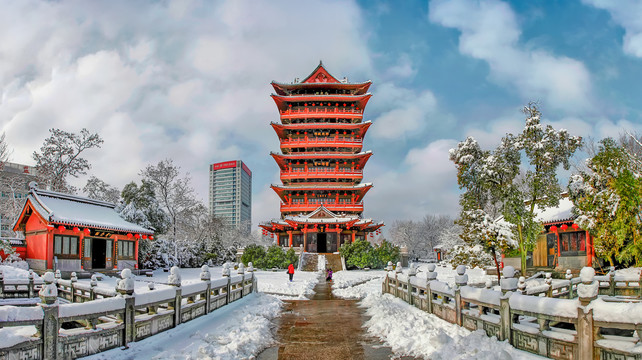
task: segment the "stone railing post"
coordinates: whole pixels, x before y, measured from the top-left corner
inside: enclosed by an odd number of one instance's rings
[[[123,341],[123,345],[127,348],[127,344],[135,340],[135,298],[133,297],[135,284],[131,270],[126,268],[121,271],[121,280],[119,280],[116,287],[116,291],[125,298],[125,312],[123,321],[125,328]],[[76,273],[72,273],[72,275]]]
[[[573,292],[573,286],[572,281],[573,277],[572,273],[570,269],[567,269],[565,275],[565,279],[569,281],[569,286],[567,299],[571,299],[574,297]]]
[[[509,299],[513,292],[517,291],[518,279],[514,279],[515,273],[515,269],[511,266],[506,266],[502,272],[504,277],[500,281],[500,286],[502,293],[500,300],[500,315],[501,319],[500,334],[500,341],[507,340],[512,344],[511,335],[511,326],[512,320],[510,310]]]
[[[4,275],[3,270],[0,269],[0,298],[4,298]]]
[[[599,282],[594,280],[595,270],[591,267],[584,267],[580,272],[581,283],[577,285],[577,293],[579,297],[580,304],[578,308],[577,337],[578,341],[578,358],[582,360],[592,360],[594,357],[594,338],[593,315],[593,309],[587,310],[587,307],[592,300],[596,299],[599,291]]]
[[[76,284],[78,280],[76,272],[72,272],[71,274],[70,283],[70,299],[71,303],[75,303],[76,301],[76,293],[75,284]]]
[[[222,276],[227,278],[226,295],[226,304],[229,304],[230,302],[231,279],[230,272],[229,264],[225,263],[223,266],[222,272]]]
[[[55,283],[56,279],[54,274],[52,272],[48,272],[43,276],[44,284],[39,293],[41,300],[40,306],[42,307],[44,314],[42,328],[40,332],[43,340],[43,351],[42,358],[45,360],[55,360],[57,357],[57,348],[59,328],[59,316],[57,298],[58,291]]]
[[[615,268],[616,267],[612,266],[609,269],[609,274],[608,272],[609,280],[609,293],[611,296],[615,296],[615,284],[616,284],[614,279],[615,273]]]
[[[432,313],[432,304],[433,298],[430,284],[432,280],[437,280],[437,278],[436,265],[434,264],[428,264],[427,269],[428,269],[427,278],[426,294],[427,302],[427,312]]]
[[[552,273],[548,272],[546,273],[545,274],[545,283],[548,287],[546,294],[547,297],[552,298],[553,296],[552,277]]]
[[[459,265],[456,269],[455,284],[455,299],[456,321],[457,325],[462,326],[462,311],[463,305],[461,297],[461,286],[467,286],[468,279],[468,275],[465,273],[467,268],[463,265]]]
[[[409,268],[408,274],[407,289],[407,301],[410,305],[414,305],[413,288],[412,281],[412,277],[416,277],[417,273],[415,264],[413,262]]]
[[[241,277],[241,287],[240,296],[242,299],[243,295],[245,284],[244,272],[245,272],[244,264],[242,263],[240,263],[237,270],[238,275],[242,276]]]
[[[206,296],[205,298],[206,304],[206,308],[205,312],[206,314],[210,312],[211,310],[211,273],[210,273],[208,265],[202,265],[201,270],[200,277],[201,281],[205,281],[207,284]]]
[[[248,262],[248,267],[245,271],[251,274],[251,293],[256,292],[257,292],[256,284],[255,283],[255,279],[254,270],[252,262]]]
[[[520,276],[518,280],[518,292],[522,294],[526,295],[526,285],[525,278],[524,276]]]
[[[95,274],[92,274],[90,281],[90,292],[89,296],[90,300],[95,300],[96,298],[95,290],[97,286],[97,278]]]
[[[181,278],[178,266],[173,266],[170,270],[170,274],[168,278],[168,285],[176,287],[176,292],[174,302],[175,319],[174,323],[174,327],[181,323],[181,315],[182,299]]]
[[[638,294],[638,298],[642,299],[642,271],[641,269],[638,282],[639,286],[638,287],[639,291]],[[0,292],[2,291],[0,285]]]
[[[28,278],[29,283],[28,284],[28,296],[29,298],[33,298],[35,294],[34,291],[34,274],[33,270],[30,269],[29,271]]]

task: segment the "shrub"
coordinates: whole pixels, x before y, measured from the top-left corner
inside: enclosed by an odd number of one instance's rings
[[[340,254],[344,257],[348,268],[357,268],[362,269],[367,267],[372,268],[382,268],[386,265],[388,261],[396,262],[399,258],[399,247],[395,246],[384,240],[379,246],[374,247],[371,243],[366,240],[358,240],[353,243],[345,243],[340,249]]]
[[[290,263],[297,265],[298,259],[293,248],[291,248],[286,251],[279,245],[273,245],[268,247],[266,252],[265,247],[258,245],[250,245],[245,248],[244,253],[241,258],[241,262],[247,266],[249,262],[252,262],[254,267],[264,269],[278,268],[281,269],[287,268]]]
[[[248,245],[244,250],[241,260],[242,263],[247,266],[249,262],[252,262],[254,267],[259,268],[265,268],[265,262],[266,252],[263,246],[257,245]]]

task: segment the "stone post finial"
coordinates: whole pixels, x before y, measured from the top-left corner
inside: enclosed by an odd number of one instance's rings
[[[565,274],[565,278],[570,281],[573,277],[572,272],[570,269],[567,269]]]
[[[545,274],[545,283],[550,286],[552,285],[552,273],[548,272],[546,273]]]
[[[54,304],[57,300],[57,288],[55,284],[56,280],[55,276],[52,272],[48,272],[44,274],[43,279],[45,283],[39,292],[39,296],[41,299],[42,303],[49,305]]]
[[[211,278],[211,273],[210,273],[208,265],[203,265],[201,268],[200,279],[203,281],[209,281]]]
[[[585,306],[589,304],[592,300],[596,299],[598,294],[599,288],[599,282],[594,279],[595,275],[595,269],[591,267],[583,267],[580,273],[581,284],[577,284],[577,292],[581,305]]]
[[[416,276],[417,272],[417,267],[415,263],[411,263],[409,267],[408,274],[410,276]]]
[[[73,283],[77,282],[78,280],[76,272],[72,272],[71,275],[70,281]]]
[[[96,287],[97,285],[97,278],[95,274],[92,274],[90,281],[90,286],[92,287]]]
[[[248,269],[247,267],[246,272],[250,273],[254,272],[253,263],[251,262],[248,263]]]
[[[34,277],[34,273],[32,269],[30,269],[28,275],[28,279],[31,281],[33,281]]]
[[[518,287],[519,291],[523,294],[526,294],[526,285],[525,278],[524,276],[520,276],[518,280]]]
[[[58,268],[55,272],[55,278],[56,280],[61,279],[61,273],[59,269]]]
[[[230,275],[230,270],[228,262],[227,264],[226,262],[223,266],[222,272],[222,276],[225,277],[229,277]]]
[[[511,266],[505,266],[502,272],[504,277],[501,279],[500,283],[502,294],[510,291],[517,291],[518,279],[514,279],[515,273],[515,269]]]
[[[455,284],[458,286],[466,286],[468,281],[468,277],[465,273],[467,269],[465,265],[458,265],[456,269],[457,274],[455,277]]]
[[[390,261],[389,260],[385,269],[388,271],[392,271],[393,269],[393,263]]]
[[[428,269],[427,278],[428,281],[435,280],[437,279],[437,272],[435,272],[436,268],[435,264],[428,264],[427,269]]]
[[[492,280],[490,279],[486,279],[485,284],[485,288],[487,289],[491,289],[492,285]]]
[[[134,281],[132,273],[130,269],[126,268],[121,271],[121,277],[122,279],[118,281],[117,288],[116,290],[121,294],[128,295],[132,295],[134,292]]]
[[[170,274],[168,278],[168,285],[180,287],[181,285],[181,277],[178,266],[173,266],[170,270]]]
[[[245,271],[245,267],[243,263],[240,263],[238,266],[237,272],[239,275],[243,275]]]
[[[401,273],[402,271],[402,264],[401,262],[397,262],[397,264],[395,270],[397,273]]]
[[[154,290],[155,286],[155,283],[153,282],[149,282],[148,285],[149,290]]]

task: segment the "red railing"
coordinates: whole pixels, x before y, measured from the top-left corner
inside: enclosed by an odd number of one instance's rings
[[[282,202],[280,206],[281,212],[296,211],[313,211],[321,205],[323,205],[332,211],[357,211],[362,212],[364,207],[363,202],[354,202],[349,199],[339,199],[338,204],[335,199],[324,198],[322,199],[308,199],[307,203],[297,203],[293,202],[288,204]]]
[[[361,147],[363,144],[363,139],[361,138],[339,136],[329,137],[310,137],[298,138],[282,139],[280,144],[281,148],[297,147],[306,146],[336,146],[357,147]]]
[[[295,107],[285,110],[280,110],[281,115],[297,115],[320,114],[346,114],[350,115],[355,114],[363,114],[363,109],[357,109],[350,107]]]
[[[339,168],[338,170],[333,167],[324,167],[318,168],[309,167],[306,172],[306,168],[293,168],[287,171],[284,171],[280,173],[281,179],[298,178],[341,178],[362,177],[364,171],[360,170],[344,169]]]

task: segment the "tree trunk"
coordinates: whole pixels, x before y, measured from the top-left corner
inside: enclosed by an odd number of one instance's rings
[[[525,276],[526,272],[526,253],[521,224],[517,225],[519,237],[520,264],[521,276]]]
[[[498,260],[497,262],[497,258],[495,250],[492,251],[493,260],[494,260],[497,272],[498,284],[499,284],[501,279],[500,266]]]

